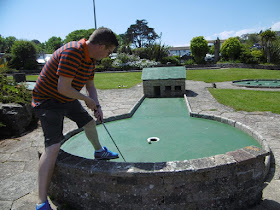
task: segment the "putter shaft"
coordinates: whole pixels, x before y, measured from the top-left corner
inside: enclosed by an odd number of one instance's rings
[[[126,162],[126,161],[118,147],[112,137],[110,133],[105,125],[103,121],[102,122],[102,123],[105,129],[113,142],[120,154],[125,162]]]

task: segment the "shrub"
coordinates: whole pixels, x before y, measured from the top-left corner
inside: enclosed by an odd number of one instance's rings
[[[108,58],[105,58],[101,60],[101,64],[105,69],[113,67],[112,66],[113,60],[111,58],[107,57]]]
[[[263,52],[264,51],[258,50],[254,50],[250,52],[252,53],[251,54],[258,62],[259,64],[261,61],[262,57],[264,57]]]
[[[180,62],[176,57],[172,56],[169,56],[162,58],[161,63],[163,64],[167,64],[169,61],[171,64],[180,65]]]
[[[181,59],[181,57],[177,55],[174,55],[173,57],[180,61]]]
[[[167,57],[168,55],[168,47],[167,47],[164,45],[156,44],[148,45],[148,46],[144,48],[137,48],[133,50],[133,54],[137,55],[138,56],[142,59],[147,59],[151,60],[160,61],[163,57]]]
[[[263,55],[262,51],[260,50],[253,50],[251,51],[250,49],[243,46],[242,49],[240,57],[240,61],[243,63],[248,64],[259,64]]]
[[[32,98],[32,94],[31,91],[27,90],[26,86],[23,84],[18,84],[12,81],[9,81],[6,76],[2,73],[0,73],[0,90],[1,88],[0,97],[0,102],[5,103],[12,103],[27,104],[31,103]]]
[[[117,59],[121,62],[119,63],[126,63],[130,60],[130,56],[129,55],[124,53],[121,53],[117,55]]]
[[[135,55],[129,55],[122,53],[123,54],[118,54],[117,58],[113,61],[113,67],[122,69],[123,70],[127,70],[135,68],[140,68],[150,67],[158,64],[156,63],[158,62],[148,60],[146,59],[140,59],[140,57]]]
[[[125,45],[121,45],[118,49],[117,52],[119,53],[132,54],[132,51],[130,47]]]
[[[255,61],[249,49],[246,49],[244,48],[241,53],[240,58],[241,62],[247,64],[257,64],[257,63],[256,59]]]
[[[8,63],[8,61],[4,62],[4,60],[2,57],[0,60],[0,72],[1,74],[12,73],[17,72],[17,70],[15,69],[9,68]]]
[[[198,36],[200,37],[195,37],[191,40],[191,44],[190,48],[193,56],[196,62],[196,63],[201,64],[205,63],[205,57],[209,50],[208,43],[204,38],[203,36]]]
[[[36,47],[34,43],[30,41],[18,40],[19,41],[15,41],[11,49],[11,52],[13,57],[11,61],[11,64],[13,68],[19,69],[23,68],[24,69],[36,69],[37,67],[37,61],[36,63],[37,54]]]
[[[187,65],[194,65],[194,60],[192,59],[188,59],[187,62],[186,60],[184,64]]]
[[[225,60],[234,60],[239,58],[242,48],[241,42],[236,38],[231,37],[231,38],[228,39],[222,44],[221,51],[222,58]]]
[[[140,57],[142,59],[147,59],[151,56],[150,55],[147,49],[147,48],[137,48],[133,50],[133,54]]]

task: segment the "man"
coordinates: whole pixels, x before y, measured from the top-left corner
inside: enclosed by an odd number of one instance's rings
[[[45,139],[45,150],[42,155],[39,162],[38,182],[39,192],[39,204],[36,205],[36,209],[51,209],[47,199],[47,192],[53,172],[56,160],[62,141],[64,137],[62,133],[63,125],[63,120],[65,116],[76,122],[78,127],[83,127],[87,137],[92,144],[95,150],[94,155],[95,159],[111,159],[118,158],[118,154],[109,150],[105,147],[102,147],[99,141],[95,122],[88,112],[83,108],[78,100],[82,100],[86,102],[87,107],[93,111],[95,116],[99,121],[103,121],[103,113],[98,98],[96,89],[93,81],[94,75],[94,64],[96,60],[100,60],[109,56],[118,45],[118,42],[114,33],[109,28],[99,28],[92,33],[89,40],[83,39],[79,41],[69,42],[54,52],[52,56],[43,68],[38,78],[33,91],[32,107],[33,106],[36,114],[40,119]],[[89,96],[79,92],[85,84]]]

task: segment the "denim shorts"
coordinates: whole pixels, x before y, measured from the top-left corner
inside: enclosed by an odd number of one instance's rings
[[[63,125],[64,117],[67,117],[75,122],[79,128],[83,127],[94,118],[86,111],[78,100],[75,100],[70,102],[62,103],[58,101],[53,99],[48,99],[38,106],[34,108],[36,116],[40,119],[41,125],[44,133],[45,141],[45,147],[47,147],[60,142],[64,139],[63,132]]]

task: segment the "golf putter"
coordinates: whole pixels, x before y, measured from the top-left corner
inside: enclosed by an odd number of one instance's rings
[[[112,137],[105,125],[103,121],[102,122],[102,123],[105,129],[113,142],[120,154],[125,162],[126,162],[126,161],[118,147]]]

